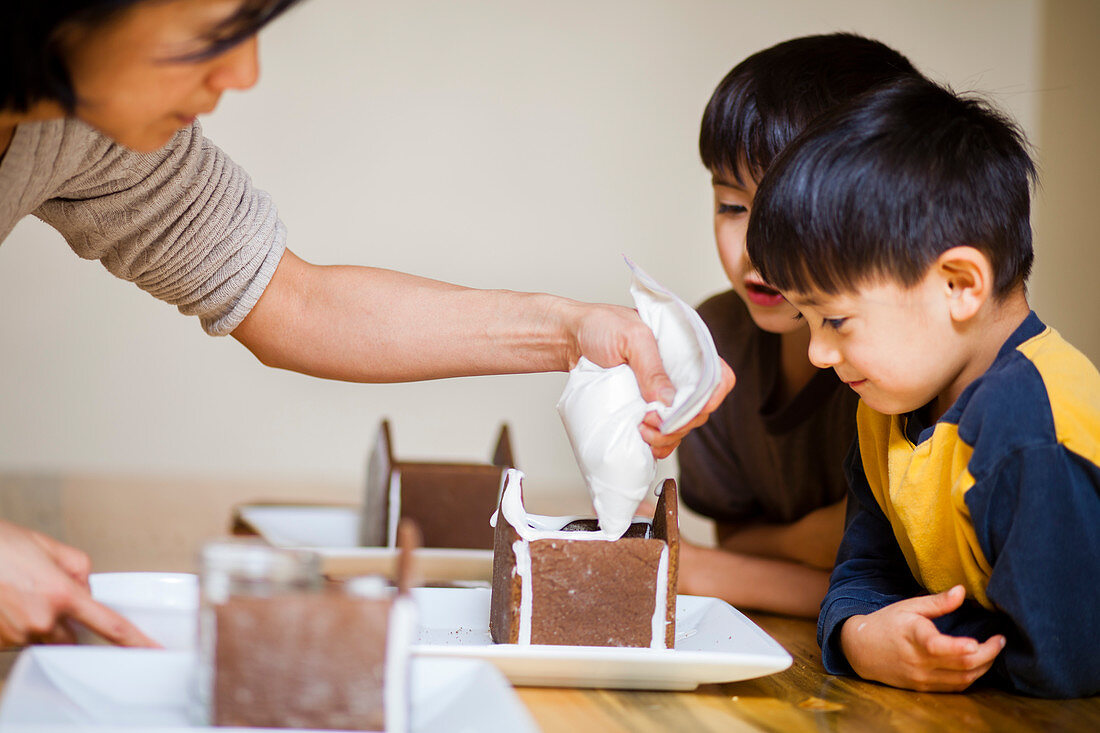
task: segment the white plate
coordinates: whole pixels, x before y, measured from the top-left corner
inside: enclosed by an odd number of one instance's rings
[[[391,575],[395,566],[396,550],[392,548],[357,546],[359,513],[357,507],[294,505],[249,505],[238,508],[238,517],[269,543],[278,547],[310,549],[322,555],[325,575],[344,577],[369,574]],[[492,550],[420,548],[414,554],[413,574],[422,582],[461,581],[491,582],[493,555]]]
[[[412,591],[418,607],[420,626],[414,653],[423,656],[485,659],[496,665],[513,684],[550,686],[688,690],[704,683],[718,683],[753,678],[781,671],[791,664],[791,656],[755,624],[725,602],[711,598],[680,595],[677,599],[677,637],[673,651],[636,648],[494,645],[488,631],[490,590],[482,588],[417,588]],[[164,619],[166,635],[193,634],[194,619],[174,613]],[[139,584],[143,574],[119,574],[114,581],[119,591],[126,586],[126,575]]]
[[[758,677],[782,671],[792,664],[792,657],[766,633],[733,607],[719,599],[681,595],[677,597],[676,638],[673,650],[636,648],[493,644],[488,631],[490,593],[487,589],[419,588],[413,591],[420,617],[419,636],[414,655],[479,658],[493,662],[513,684],[542,686],[690,690],[704,683],[721,683]]]
[[[0,709],[0,726],[5,731],[87,730],[106,731],[180,731],[201,729],[188,719],[190,679],[195,659],[193,652],[57,646],[29,648],[22,652],[4,686]],[[418,733],[470,730],[506,733],[535,733],[537,728],[509,685],[491,664],[472,659],[414,659],[412,667],[412,730]],[[223,731],[257,731],[253,728],[219,728]]]
[[[276,505],[244,505],[238,509],[238,517],[271,544],[282,547],[312,547],[338,549],[354,548],[358,546],[359,511],[357,507],[346,506]]]

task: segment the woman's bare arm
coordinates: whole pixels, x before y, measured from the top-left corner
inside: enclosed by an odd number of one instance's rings
[[[637,375],[643,398],[670,403],[675,391],[662,365],[653,334],[632,309],[620,306],[583,303],[545,294],[473,289],[380,268],[312,265],[287,250],[263,296],[232,334],[265,364],[325,378],[362,382],[394,382],[458,376],[569,370],[582,355],[602,367],[628,363]],[[655,430],[656,416],[649,416],[641,432],[659,458],[668,455],[687,431],[703,423],[733,386],[733,373],[725,366],[722,384],[698,418],[679,432],[665,436]]]

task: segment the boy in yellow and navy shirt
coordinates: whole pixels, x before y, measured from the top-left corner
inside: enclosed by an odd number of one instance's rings
[[[1012,123],[980,101],[962,98],[924,79],[912,78],[873,91],[819,119],[773,163],[758,189],[748,231],[749,255],[763,277],[793,303],[811,327],[810,360],[830,368],[860,396],[855,443],[848,459],[849,520],[818,621],[825,669],[919,690],[961,691],[979,678],[1027,694],[1060,698],[1100,693],[1100,375],[1091,363],[1030,311],[1024,286],[1033,260],[1028,202],[1035,172],[1022,135]]]

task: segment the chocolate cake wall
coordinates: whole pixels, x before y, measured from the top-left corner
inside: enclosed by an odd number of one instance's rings
[[[390,544],[391,512],[397,512],[399,519],[412,519],[420,527],[423,547],[471,549],[492,549],[493,532],[487,521],[496,507],[503,471],[514,465],[509,428],[503,423],[493,454],[492,463],[417,461],[398,460],[394,453],[389,421],[382,419],[368,463],[366,488],[359,525],[359,544],[365,546],[386,546]],[[399,485],[398,507],[391,507],[390,489],[393,482]]]
[[[381,730],[385,725],[383,697],[388,626],[392,601],[355,597],[333,592],[317,594],[287,594],[267,598],[236,596],[216,607],[216,641],[212,719],[213,725],[284,728]]]
[[[665,543],[661,540],[629,538],[616,541],[587,541],[537,540],[530,543],[532,585],[531,644],[647,647],[651,644],[658,569]]]
[[[415,521],[421,530],[424,547],[475,549],[491,549],[494,545],[494,532],[488,521],[497,506],[503,470],[500,466],[473,464],[407,463],[400,467],[401,502],[400,515]]]

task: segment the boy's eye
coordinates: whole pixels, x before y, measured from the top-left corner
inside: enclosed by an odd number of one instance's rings
[[[733,204],[718,203],[716,211],[718,215],[727,214],[739,214],[744,213],[748,210],[745,206]]]
[[[833,329],[835,331],[839,330],[847,320],[846,318],[823,318],[823,326]]]

